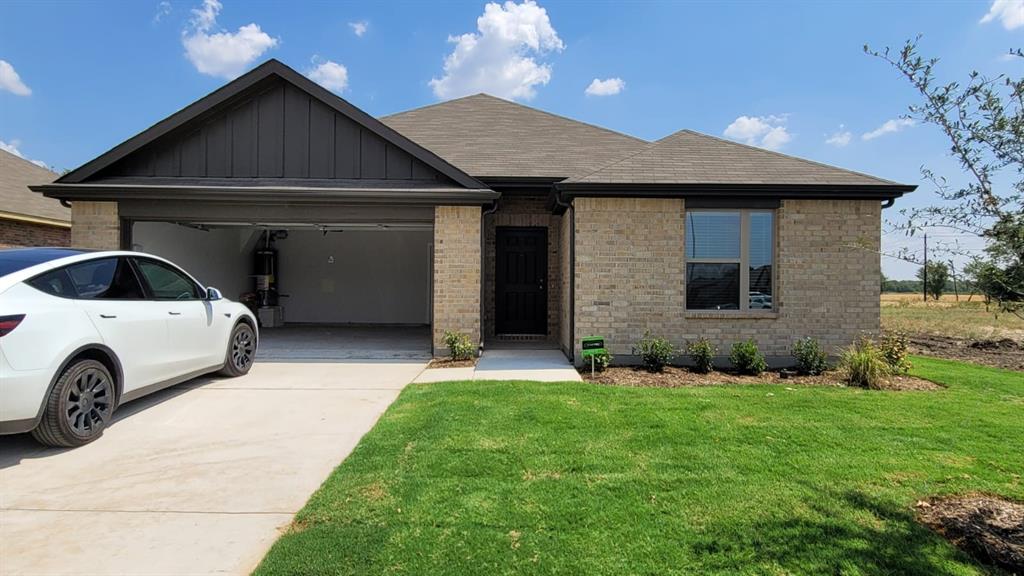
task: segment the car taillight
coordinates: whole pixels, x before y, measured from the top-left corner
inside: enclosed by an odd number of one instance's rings
[[[0,337],[5,336],[16,328],[22,321],[25,317],[25,314],[15,315],[0,316]]]

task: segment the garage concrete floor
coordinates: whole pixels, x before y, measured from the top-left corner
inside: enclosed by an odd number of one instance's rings
[[[74,450],[43,449],[26,436],[0,437],[0,574],[248,574],[315,489],[350,452],[404,387],[424,369],[426,362],[406,360],[361,360],[331,363],[257,363],[249,375],[238,379],[200,378],[122,406],[103,438]]]
[[[268,361],[323,361],[357,359],[404,359],[429,360],[431,356],[430,328],[426,326],[368,326],[313,324],[287,324],[282,327],[261,329],[258,359]]]

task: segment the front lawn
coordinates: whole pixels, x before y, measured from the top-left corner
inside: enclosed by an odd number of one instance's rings
[[[914,520],[913,503],[930,495],[979,491],[1024,500],[1024,375],[935,359],[914,358],[915,374],[949,386],[945,391],[883,392],[843,388],[761,385],[666,389],[621,388],[581,383],[461,382],[409,386],[345,462],[332,474],[261,563],[256,574],[737,574],[976,574],[985,570]]]

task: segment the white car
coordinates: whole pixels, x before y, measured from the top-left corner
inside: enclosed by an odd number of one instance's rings
[[[144,253],[50,248],[0,249],[0,434],[30,432],[42,444],[70,447],[86,444],[101,435],[119,404],[215,370],[229,376],[241,376],[250,370],[257,348],[257,321],[244,305],[224,299],[216,288],[207,288],[169,261]]]

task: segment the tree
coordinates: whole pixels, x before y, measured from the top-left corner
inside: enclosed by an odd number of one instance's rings
[[[947,264],[935,261],[931,261],[917,271],[917,277],[925,283],[924,290],[927,294],[932,296],[935,300],[939,300],[948,280],[949,272],[949,268]],[[927,269],[927,275],[924,274]]]
[[[951,154],[963,169],[968,183],[962,187],[951,186],[946,179],[923,167],[922,176],[933,183],[943,205],[900,211],[908,218],[902,226],[909,235],[926,227],[946,227],[986,239],[985,255],[972,266],[972,276],[978,289],[1002,310],[1024,317],[1024,128],[1024,79],[1015,79],[1002,75],[990,79],[973,71],[964,85],[957,82],[941,83],[935,77],[935,67],[939,60],[922,58],[917,51],[918,38],[906,43],[898,53],[891,53],[888,48],[879,52],[864,46],[866,52],[889,63],[916,89],[922,99],[921,103],[909,107],[908,118],[938,127],[949,141]],[[1024,58],[1024,52],[1019,49],[1010,52],[1011,57]]]

